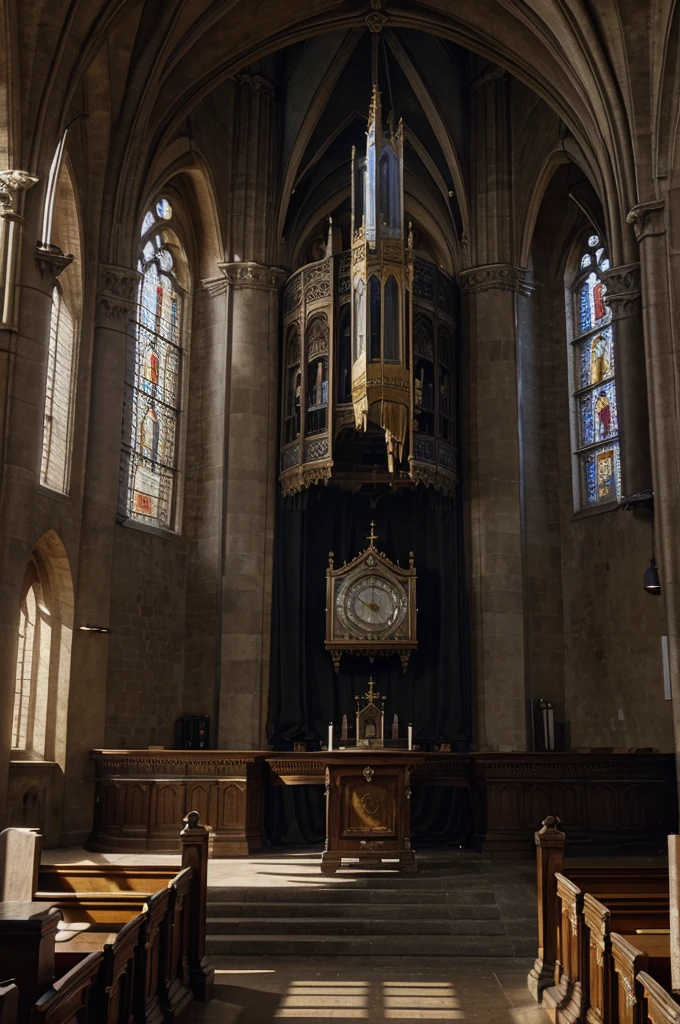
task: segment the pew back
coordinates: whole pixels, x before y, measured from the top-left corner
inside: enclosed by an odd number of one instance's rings
[[[17,987],[11,980],[0,982],[0,1024],[16,1024],[18,1009],[19,992]]]
[[[45,1022],[52,1024],[69,1024],[76,1022],[92,1020],[93,1024],[96,1018],[90,1016],[89,1011],[92,989],[101,971],[104,955],[99,949],[88,956],[55,982],[51,988],[43,994],[31,1010],[30,1024],[41,1024]]]
[[[638,982],[642,986],[646,1003],[647,1017],[651,1024],[676,1024],[680,1016],[680,1006],[659,983],[643,970],[638,976]]]

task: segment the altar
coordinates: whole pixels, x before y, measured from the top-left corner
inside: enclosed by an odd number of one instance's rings
[[[415,854],[410,844],[410,816],[411,782],[413,772],[424,763],[424,757],[412,751],[356,749],[325,753],[326,809],[326,838],[321,867],[322,873],[333,873],[340,867],[343,859],[351,859],[376,864],[396,861],[400,870],[416,872]]]
[[[621,850],[652,853],[664,845],[666,835],[678,829],[675,759],[672,753],[465,753],[379,750],[369,749],[347,751],[291,752],[276,751],[92,750],[95,773],[95,802],[92,832],[86,844],[89,850],[109,852],[175,851],[177,822],[195,808],[212,833],[210,847],[212,857],[245,856],[259,852],[265,844],[265,794],[270,787],[325,785],[329,767],[360,759],[361,769],[387,763],[380,759],[401,757],[411,766],[410,788],[434,786],[460,792],[469,798],[472,816],[471,844],[481,851],[504,856],[533,854],[533,833],[548,813],[559,816],[568,832],[572,853]]]

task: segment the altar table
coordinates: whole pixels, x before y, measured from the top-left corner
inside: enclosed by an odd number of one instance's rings
[[[410,779],[411,786],[465,787],[470,796],[476,849],[504,855],[532,854],[534,833],[548,813],[559,816],[568,836],[570,853],[616,850],[654,853],[664,846],[667,834],[678,830],[675,759],[673,754],[557,753],[414,753],[419,758]],[[95,805],[93,829],[86,847],[99,851],[175,851],[177,822],[195,808],[212,831],[212,857],[244,856],[263,847],[265,787],[270,786],[324,784],[329,759],[347,755],[343,751],[298,753],[264,751],[94,750],[91,754],[95,769]],[[370,748],[366,750],[367,766],[379,751]]]

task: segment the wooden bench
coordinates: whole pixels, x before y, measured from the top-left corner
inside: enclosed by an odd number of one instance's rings
[[[638,981],[643,991],[646,1004],[646,1016],[650,1024],[676,1024],[680,1018],[680,1004],[653,978],[647,972],[643,971],[638,974]]]
[[[29,1020],[30,1006],[35,1003],[30,1019],[83,1024],[118,1024],[132,1020],[139,1024],[171,1024],[186,1020],[193,999],[204,1000],[209,992],[214,972],[205,955],[205,925],[208,843],[208,832],[199,824],[197,812],[191,812],[180,835],[183,866],[177,874],[174,867],[102,865],[52,865],[41,868],[36,889],[44,903],[6,903],[7,928],[18,934],[12,918],[22,919],[21,907],[42,908],[51,922],[50,943],[41,945],[40,972],[36,972],[32,961],[25,967],[25,986],[20,984],[19,1024]],[[34,913],[29,927],[35,933],[38,923]]]
[[[612,1000],[611,1017],[614,1024],[647,1024],[647,1019],[643,987],[638,979],[641,972],[646,972],[653,976],[663,987],[670,987],[670,935],[638,934],[621,935],[616,932],[611,932],[611,950],[613,969]]]
[[[558,829],[559,819],[551,816],[544,820],[542,829],[535,834],[537,861],[538,954],[528,978],[528,986],[537,1001],[543,1001],[545,991],[558,989],[547,1000],[552,1010],[554,1001],[564,1007],[573,997],[579,1006],[583,995],[581,964],[585,955],[582,937],[584,931],[579,919],[583,910],[583,894],[589,893],[610,909],[615,903],[621,931],[633,931],[638,927],[668,927],[668,871],[666,866],[564,862],[565,834]],[[558,877],[567,878],[570,884],[563,882],[558,895]],[[570,958],[568,971],[564,967],[564,958]]]
[[[17,987],[12,980],[0,981],[0,1024],[16,1024],[18,1012],[18,1001],[19,993]]]
[[[90,954],[60,978],[43,994],[31,1010],[30,1024],[67,1024],[90,1020],[94,1023],[94,1019],[90,1014],[90,1003],[93,987],[99,978],[104,957],[103,951],[98,950]]]

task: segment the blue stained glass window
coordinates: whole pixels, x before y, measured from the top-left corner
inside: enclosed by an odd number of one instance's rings
[[[572,343],[574,359],[575,455],[579,470],[577,504],[582,507],[611,503],[621,499],[620,447],[615,367],[615,345],[610,311],[606,302],[606,287],[602,275],[611,267],[606,248],[597,235],[591,235],[579,258],[579,272],[574,284],[576,323]]]
[[[183,295],[175,276],[175,260],[163,237],[154,230],[156,220],[148,213],[142,227],[140,270],[142,274],[139,290],[134,361],[126,382],[126,404],[129,410],[129,460],[127,470],[127,514],[132,520],[171,530],[176,520],[176,484],[182,371],[181,322]],[[172,219],[172,208],[167,200],[160,200],[155,207],[157,216],[167,222]]]

